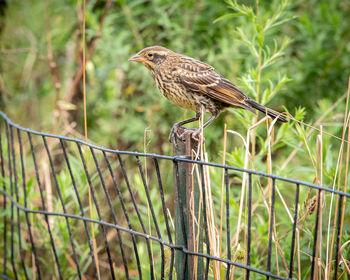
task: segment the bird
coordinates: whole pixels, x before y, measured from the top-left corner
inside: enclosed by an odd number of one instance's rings
[[[195,117],[175,123],[172,128],[169,137],[169,141],[172,142],[173,136],[181,126],[198,120],[202,110],[206,113],[212,114],[209,120],[203,125],[203,129],[212,123],[219,115],[224,110],[229,107],[245,109],[255,114],[256,109],[281,122],[287,122],[286,117],[280,113],[262,105],[247,96],[230,81],[215,71],[212,66],[195,59],[172,51],[162,46],[151,46],[142,49],[134,55],[129,58],[129,61],[140,62],[148,69],[156,84],[163,96],[173,103],[185,109],[191,110],[195,112]],[[193,134],[197,134],[202,130],[198,129]]]

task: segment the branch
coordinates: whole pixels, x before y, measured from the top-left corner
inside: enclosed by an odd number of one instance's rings
[[[96,34],[90,41],[88,44],[88,53],[86,58],[86,62],[90,60],[95,50],[96,46],[96,44],[100,38],[102,33],[102,29],[109,10],[114,0],[108,0],[105,5],[103,13],[100,19],[99,26],[99,28]],[[71,101],[76,93],[76,89],[82,77],[83,71],[83,65],[81,64],[79,68],[74,77],[72,85],[70,89],[66,95],[64,99],[64,103],[65,102],[71,103]]]

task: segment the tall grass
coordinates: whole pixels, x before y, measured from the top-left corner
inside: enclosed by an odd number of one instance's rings
[[[97,1],[88,1],[86,9],[88,57],[86,68],[88,97],[86,107],[89,117],[86,123],[92,140],[99,144],[129,150],[145,150],[165,154],[171,151],[166,139],[170,125],[180,118],[179,109],[160,98],[146,72],[128,64],[127,57],[136,50],[147,45],[160,44],[214,65],[218,71],[233,81],[248,95],[263,104],[289,114],[292,120],[282,126],[267,117],[232,108],[213,125],[203,132],[199,150],[193,152],[202,160],[220,160],[229,165],[271,173],[324,185],[347,191],[349,167],[349,93],[340,96],[340,89],[345,89],[343,74],[348,56],[345,43],[349,33],[345,21],[347,9],[339,9],[333,5],[325,10],[324,2],[312,8],[315,22],[305,10],[311,3],[283,1],[257,1],[251,5],[242,5],[237,1],[228,1],[227,4],[202,1],[181,1],[173,2],[159,0],[155,1],[122,1],[112,6],[100,6]],[[38,2],[32,5],[22,1],[20,5],[10,5],[0,51],[1,66],[0,87],[5,94],[0,101],[6,104],[1,106],[22,124],[42,130],[54,127],[55,114],[60,113],[63,119],[56,125],[59,134],[81,137],[83,118],[79,73],[80,63],[81,9],[76,9],[76,3],[52,2],[50,7]],[[295,194],[295,186],[281,183],[276,185],[276,211],[271,220],[271,181],[253,176],[253,205],[251,266],[265,270],[268,234],[272,234],[273,248],[271,271],[287,278]],[[245,264],[247,259],[247,174],[229,173],[230,193],[229,201],[230,208],[231,246],[226,247],[225,203],[223,171],[216,168],[204,167],[204,181],[206,209],[209,227],[209,244],[212,255],[224,258],[229,250],[233,261]],[[317,237],[316,279],[331,279],[334,270],[336,218],[339,208],[339,199],[327,194],[301,188],[297,220],[294,274],[298,279],[305,279],[309,276],[314,234],[314,220],[317,210],[320,215]],[[114,195],[113,206],[116,212],[122,213],[120,200],[125,202],[130,212],[129,222],[121,213],[118,218],[121,225],[142,231],[138,216],[132,211],[132,196],[123,180],[123,173],[116,159],[110,156],[120,187],[120,196],[114,189],[107,167],[103,173],[108,179],[108,190]],[[47,231],[47,226],[43,216],[29,215],[44,274],[58,277]],[[65,221],[57,218],[49,218],[53,234],[57,238],[58,256],[66,278],[75,277],[76,272]],[[62,153],[57,142],[48,146],[56,151],[58,170],[56,177],[62,189],[63,198],[71,212],[80,215],[77,196],[67,168],[62,167]],[[155,235],[142,180],[137,173],[138,168],[132,158],[125,159],[133,193],[142,216],[147,219],[149,232]],[[19,202],[23,203],[25,190],[29,203],[28,208],[38,209],[42,207],[31,156],[26,141],[25,164],[29,171],[25,180],[18,177],[18,186],[26,186],[19,194]],[[43,148],[38,141],[35,146],[40,152],[39,160],[43,163],[39,173],[45,188],[45,198],[53,211],[62,212]],[[350,230],[348,221],[350,213],[344,197],[341,219],[340,258],[339,276],[345,279],[349,269],[348,261]],[[68,146],[69,158],[84,208],[83,214],[88,215],[88,194],[90,189],[75,147]],[[83,274],[94,275],[83,223],[71,221]],[[152,166],[145,161],[144,168],[154,208],[160,219],[160,232],[166,237],[166,231],[159,194],[153,186],[156,182]],[[97,237],[96,254],[100,256],[101,278],[109,276],[105,248],[101,238],[101,230],[95,225],[90,228]],[[169,217],[173,213],[173,183],[167,163],[161,163]],[[137,239],[143,278],[149,277],[150,267],[146,241]],[[116,241],[116,231],[107,231],[107,239],[112,242],[117,276],[123,279],[119,248]],[[131,276],[139,275],[131,237],[122,233],[126,244]],[[226,266],[217,262],[210,262],[210,275],[211,279],[223,279]],[[94,186],[101,187],[96,169],[89,151],[85,151]],[[44,21],[35,21],[44,9],[49,9],[50,28],[45,39],[40,36],[46,28]],[[159,272],[160,246],[152,241],[152,256],[155,267]],[[32,253],[29,249],[24,257],[30,265],[27,271],[33,279],[36,271]],[[336,52],[324,53],[326,38],[332,38],[334,29]],[[243,279],[243,270],[231,266],[229,279]],[[7,173],[0,180],[0,184],[8,190],[12,187]],[[7,143],[2,142],[2,150],[5,163],[9,155]],[[110,220],[110,209],[103,203],[103,219]],[[147,126],[154,132],[145,141],[141,140]],[[57,71],[61,87],[50,81],[58,78],[47,69]],[[11,226],[8,221],[0,225],[0,233]],[[169,274],[170,250],[166,254],[166,269]],[[17,219],[26,225],[26,216],[21,212]],[[24,250],[30,248],[28,237],[22,244]],[[17,252],[19,239],[15,234],[13,238]],[[1,214],[11,217],[11,207]],[[201,183],[198,167],[193,173]],[[21,266],[21,259],[15,259],[16,268]],[[98,217],[95,209],[89,204],[94,217]],[[20,152],[17,143],[14,148],[16,156]],[[343,1],[336,1],[339,6],[348,5]],[[223,148],[219,143],[218,139],[225,139]],[[27,115],[17,113],[26,109]],[[62,97],[57,100],[58,88]],[[26,238],[30,230],[24,229]],[[18,278],[24,277],[22,269]],[[42,48],[49,53],[41,54]],[[19,171],[23,168],[17,161]],[[293,34],[292,39],[284,34]]]
[[[280,165],[284,158],[273,156],[279,150],[287,150],[290,145],[288,141],[291,132],[303,141],[298,145],[308,156],[311,167],[308,171],[310,176],[315,176],[315,182],[321,186],[331,181],[324,180],[324,173],[328,174],[330,180],[338,178],[338,191],[341,184],[338,170],[344,168],[347,181],[348,165],[342,167],[341,160],[343,152],[344,138],[348,125],[347,116],[348,100],[344,115],[343,134],[338,159],[333,165],[324,166],[324,155],[326,148],[324,141],[323,126],[315,130],[320,132],[314,139],[310,141],[315,126],[309,125],[309,132],[305,128],[305,124],[301,121],[305,112],[302,108],[297,110],[289,123],[277,127],[276,120],[269,120],[265,117],[258,121],[255,116],[249,117],[250,113],[233,111],[243,126],[248,128],[246,138],[238,132],[224,128],[224,146],[222,152],[231,164],[247,169],[249,168],[285,176],[291,175],[285,169],[295,170],[288,158],[289,165]],[[280,66],[279,60],[283,60],[283,53],[291,41],[287,38],[276,37],[271,34],[270,30],[290,20],[288,13],[288,1],[284,1],[270,13],[260,10],[258,5],[255,11],[251,8],[243,5],[239,5],[236,1],[229,1],[229,5],[235,12],[220,17],[217,21],[223,20],[240,21],[235,33],[235,40],[239,40],[250,51],[252,56],[256,58],[256,66],[249,69],[247,74],[243,75],[242,82],[255,99],[264,104],[272,99],[289,79],[285,76],[274,81],[274,75],[280,76],[273,67]],[[317,235],[315,279],[331,279],[329,259],[333,259],[332,255],[337,222],[343,224],[344,215],[338,222],[333,210],[337,212],[339,196],[335,208],[332,203],[333,195],[322,193],[310,197],[312,192],[304,190],[302,196],[304,207],[298,210],[298,221],[308,220],[297,226],[297,265],[295,269],[300,280],[305,277],[311,272],[303,267],[305,260],[305,254],[312,244],[303,243],[300,233],[306,232],[308,236],[313,236],[307,216],[314,214],[317,207],[320,216]],[[247,227],[247,173],[241,177],[241,190],[236,211],[232,215],[238,217],[235,232],[231,235],[232,247],[225,250],[233,250],[233,260],[245,264],[246,258],[239,257],[246,248],[246,233],[244,232]],[[287,259],[288,249],[278,236],[285,236],[279,225],[282,214],[279,210],[271,220],[260,221],[260,225],[267,229],[269,224],[273,225],[272,237],[275,250],[273,270],[279,275],[286,277],[289,272]],[[225,257],[222,253],[222,222],[224,218],[223,209],[223,194],[221,190],[220,203],[216,207],[219,214],[218,222],[208,223],[213,228],[208,231],[213,233],[210,239],[211,252],[218,257]],[[271,218],[271,178],[266,183],[256,178],[254,185],[259,186],[258,191],[259,195],[252,214],[261,207],[266,209],[267,217]],[[289,204],[293,201],[291,197],[283,191],[283,187],[276,185],[276,190],[281,203],[280,210],[284,210],[291,223],[294,222]],[[226,151],[226,132],[239,136],[243,143],[242,147],[230,152]],[[217,180],[218,174],[214,171],[210,174],[206,171],[206,192],[212,192],[212,181]],[[212,271],[214,279],[221,279],[219,264],[213,262]],[[210,217],[214,203],[209,194],[207,212]],[[339,144],[339,138],[327,132],[327,140]],[[233,268],[230,274],[231,279],[241,274]],[[258,265],[259,259],[253,258],[252,262]],[[207,160],[208,156],[202,155],[200,160]],[[323,236],[324,228],[328,228],[327,235]],[[325,227],[323,220],[328,220],[328,227]],[[330,172],[329,168],[335,166],[334,173]],[[330,232],[332,232],[332,243],[329,243]],[[266,124],[265,133],[260,127]],[[223,179],[221,184],[217,183],[223,191]],[[328,211],[322,210],[330,203]],[[340,245],[344,243],[347,239],[342,239]],[[282,168],[273,168],[273,166],[282,166]],[[269,41],[269,35],[274,38]],[[333,151],[327,150],[328,155]],[[331,220],[334,228],[330,227]],[[259,145],[255,142],[259,138]],[[220,193],[213,191],[217,196]],[[319,200],[321,205],[316,205]]]

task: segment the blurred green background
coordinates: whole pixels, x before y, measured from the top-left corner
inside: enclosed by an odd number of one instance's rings
[[[142,65],[128,61],[129,57],[145,46],[160,45],[210,64],[221,74],[233,82],[249,96],[275,110],[289,113],[304,124],[293,122],[276,124],[271,137],[267,136],[267,127],[265,122],[252,131],[249,139],[251,158],[237,135],[228,134],[226,164],[247,168],[332,187],[337,182],[343,191],[348,170],[338,160],[342,134],[350,65],[350,2],[346,0],[322,1],[315,0],[277,1],[250,1],[180,0],[176,1],[156,0],[113,1],[109,0],[87,0],[86,19],[86,78],[88,133],[89,142],[114,149],[172,155],[172,146],[168,141],[169,132],[174,123],[193,116],[193,112],[184,111],[161,96],[150,75]],[[0,110],[4,112],[16,123],[35,130],[84,139],[82,60],[82,0],[0,0]],[[249,111],[229,109],[205,130],[206,150],[210,161],[222,163],[224,126],[246,137],[248,128],[255,124],[263,115],[256,117]],[[308,210],[317,193],[304,188],[300,196],[302,238],[299,245],[304,253],[300,263],[303,279],[308,277],[314,225],[314,212]],[[264,207],[268,187],[267,180],[254,177],[254,185],[266,190],[265,195],[257,189],[254,193],[258,205],[254,214],[260,217],[254,240],[259,257],[251,259],[253,265],[266,263],[266,249],[260,241],[266,239],[269,219]],[[210,173],[217,216],[220,211],[221,170],[217,170]],[[171,172],[163,172],[167,206],[173,208],[173,180]],[[142,193],[143,188],[137,166],[129,164],[130,172],[133,176],[132,187]],[[291,210],[294,206],[294,191],[283,185],[284,198]],[[231,190],[241,191],[242,174],[232,174]],[[232,218],[237,219],[239,195],[231,195]],[[284,232],[289,218],[279,213],[277,223]],[[75,168],[84,183],[82,167],[73,153],[70,158],[77,161]],[[349,223],[345,222],[341,244],[349,239]],[[153,187],[153,197],[158,210],[160,207],[159,195]],[[141,195],[137,202],[148,210],[145,196]],[[306,125],[323,126],[323,135]],[[68,173],[63,168],[58,175],[64,183]],[[282,246],[282,250],[289,255],[289,244]],[[169,167],[162,162],[160,169],[168,171]],[[348,221],[350,216],[348,208],[343,220]],[[62,186],[72,192],[71,183]],[[325,220],[329,213],[327,208],[322,214]],[[323,242],[321,253],[329,246]],[[325,200],[327,205],[331,198],[329,193]],[[40,195],[32,189],[32,197]],[[51,274],[52,268],[48,262],[47,269]],[[121,207],[115,199],[116,210]],[[60,258],[66,259],[63,251]],[[342,174],[336,181],[340,169]],[[76,227],[78,234],[82,228]],[[166,231],[163,223],[161,230]]]
[[[161,96],[147,70],[139,64],[128,62],[128,58],[141,48],[152,45],[161,45],[213,65],[217,71],[235,83],[248,95],[253,96],[241,78],[258,64],[257,60],[237,36],[237,27],[247,34],[255,26],[244,17],[235,17],[214,21],[226,14],[233,12],[227,2],[210,0],[180,1],[152,0],[116,1],[106,8],[106,0],[89,0],[87,4],[86,21],[87,53],[92,52],[87,64],[87,104],[89,140],[100,145],[121,149],[142,151],[144,147],[144,134],[147,129],[148,151],[164,154],[172,153],[167,138],[172,124],[194,115],[174,105]],[[78,79],[77,87],[72,87],[73,80],[81,64],[82,52],[82,1],[65,0],[55,1],[32,0],[28,1],[6,0],[0,2],[0,69],[1,77],[0,98],[1,110],[8,114],[14,122],[36,130],[78,137],[83,135],[82,79]],[[322,1],[311,0],[307,1],[293,1],[283,12],[283,23],[269,31],[270,44],[288,37],[291,41],[277,61],[271,66],[263,79],[267,81],[283,77],[289,79],[267,105],[281,111],[287,110],[293,115],[297,107],[305,107],[305,121],[312,123],[346,91],[350,58],[350,30],[348,22],[350,14],[350,3],[346,0]],[[222,148],[212,141],[223,136],[223,122],[227,123],[229,128],[245,133],[245,129],[231,112],[225,112],[206,132],[207,143],[214,154]],[[259,1],[260,19],[265,21],[277,8],[278,1]],[[345,106],[343,101],[324,122],[328,123],[341,122]],[[256,9],[256,1],[239,1],[240,4]],[[59,81],[60,87],[58,95],[55,86],[55,78]],[[335,125],[330,132],[339,135],[339,129]],[[52,49],[52,61],[48,57],[48,47]],[[50,67],[50,62],[54,62],[56,67]],[[57,122],[55,115],[61,115]]]

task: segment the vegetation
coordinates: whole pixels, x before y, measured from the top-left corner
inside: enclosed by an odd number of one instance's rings
[[[247,111],[230,109],[204,131],[209,161],[220,162],[226,156],[226,164],[284,176],[346,191],[348,171],[346,161],[349,151],[346,119],[348,115],[346,101],[350,61],[348,19],[350,15],[350,6],[347,0],[325,1],[216,1],[212,0],[180,1],[153,0],[109,1],[89,0],[86,9],[86,62],[87,124],[89,141],[112,149],[167,154],[173,153],[167,137],[173,123],[193,115],[171,104],[159,94],[147,70],[126,60],[136,51],[146,46],[161,45],[178,52],[197,58],[214,66],[218,72],[237,84],[246,94],[263,104],[291,115],[291,122],[280,125],[263,119],[262,115],[255,116]],[[82,66],[83,0],[47,1],[5,1],[0,8],[4,16],[0,22],[0,108],[15,122],[32,129],[83,139],[84,130]],[[253,267],[265,270],[271,194],[271,181],[253,176],[254,226],[255,233],[251,263]],[[272,271],[285,277],[288,270],[283,263],[284,257],[290,254],[291,225],[290,216],[294,208],[295,186],[282,183],[277,186],[281,193],[276,202],[276,233]],[[301,188],[299,213],[298,262],[294,268],[298,278],[307,279],[310,272],[310,256],[312,252],[317,191]],[[245,264],[247,212],[246,207],[246,177],[238,173],[230,174],[231,206],[231,224],[238,233],[231,250],[235,261]],[[328,263],[326,254],[336,244],[330,243],[338,200],[329,194],[323,194],[321,209],[323,224],[318,233],[322,241],[318,246],[320,261],[317,271],[319,279],[324,279]],[[73,201],[69,209],[73,213],[80,215],[69,174],[56,143],[51,146],[57,153],[57,177],[66,201]],[[141,179],[134,158],[125,161],[132,176],[131,180],[143,217],[151,217]],[[206,175],[210,179],[215,211],[216,229],[220,230],[222,170],[211,168]],[[76,148],[67,147],[74,174],[82,188],[80,194],[84,199],[85,213],[89,215],[87,198],[88,184]],[[27,194],[32,208],[40,208],[40,196],[33,171],[27,178]],[[86,240],[78,245],[83,273],[93,275]],[[62,246],[58,252],[66,278],[75,276],[74,264]],[[65,219],[55,219],[58,244],[69,244],[69,237],[64,230],[67,225]],[[167,207],[173,209],[173,178],[169,175],[164,179]],[[37,232],[46,238],[40,245],[41,252],[50,247],[43,218],[36,220]],[[350,239],[349,212],[348,206],[343,219],[344,224],[341,245]],[[93,176],[93,185],[101,186],[91,153],[85,150]],[[161,215],[161,204],[156,189],[151,189],[151,198],[157,213]],[[124,235],[128,243],[132,270],[137,274],[130,236]],[[156,180],[150,164],[144,161],[150,187]],[[149,261],[145,252],[141,259],[143,275],[149,275]],[[32,171],[34,166],[27,146],[26,167]],[[210,275],[218,280],[221,272],[212,263]],[[125,184],[122,188],[123,198],[131,204],[130,195]],[[130,218],[137,231],[142,231],[135,213]],[[74,233],[77,237],[83,230],[83,222],[74,225]],[[338,274],[346,280],[346,263],[342,262]],[[54,211],[63,212],[54,191]],[[152,242],[156,260],[160,259],[159,244]],[[99,252],[103,260],[107,256],[101,241]],[[113,199],[113,208],[121,212],[119,200]],[[34,144],[39,153],[43,143],[38,138]],[[146,252],[146,243],[139,239],[140,251]],[[117,175],[121,174],[120,165],[112,160]],[[10,186],[10,180],[5,176],[0,180],[3,185]],[[105,220],[111,219],[108,208],[104,205]],[[4,142],[2,148],[5,160],[8,156],[7,147]],[[241,270],[235,269],[234,276],[243,279]],[[52,258],[47,264],[47,272],[54,263]],[[101,234],[100,228],[94,226],[95,235]],[[160,231],[165,235],[166,229],[163,221]],[[167,170],[167,163],[161,163],[161,170]],[[99,187],[99,200],[105,196]],[[41,177],[46,169],[40,164]],[[104,166],[104,176],[108,177],[108,169]],[[121,225],[127,225],[127,221],[122,218]],[[217,256],[225,257],[223,249]],[[100,153],[97,161],[104,161]],[[350,249],[345,247],[344,256]],[[110,181],[107,189],[113,188]],[[117,248],[114,256],[120,255]],[[227,123],[227,133],[223,132]]]

